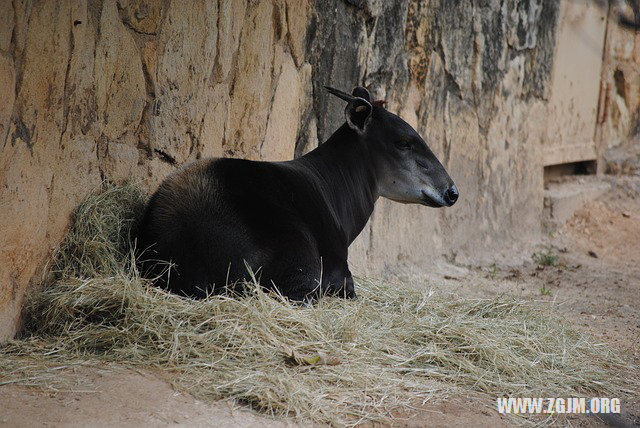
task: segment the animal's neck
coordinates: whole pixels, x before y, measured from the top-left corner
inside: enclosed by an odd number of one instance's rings
[[[298,160],[317,176],[322,190],[327,197],[329,208],[338,223],[337,227],[342,229],[349,245],[361,232],[372,213],[375,202],[378,198],[377,179],[369,150],[359,142],[356,133],[345,124],[340,128],[324,143]]]

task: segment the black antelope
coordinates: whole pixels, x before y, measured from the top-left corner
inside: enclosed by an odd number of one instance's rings
[[[351,95],[331,88],[326,89],[348,103],[345,110],[346,121],[324,144],[300,158],[282,163],[221,158],[199,160],[170,175],[150,199],[137,233],[137,248],[143,250],[140,265],[143,274],[156,278],[165,267],[156,261],[171,262],[170,273],[159,277],[158,284],[182,295],[198,297],[223,291],[227,285],[250,279],[249,269],[255,272],[262,286],[276,289],[292,300],[304,301],[328,293],[355,298],[354,284],[347,260],[348,248],[366,224],[380,196],[399,202],[420,204],[432,207],[452,206],[458,198],[458,190],[442,165],[417,132],[401,118],[385,109],[382,102],[372,101],[366,88],[356,87]]]

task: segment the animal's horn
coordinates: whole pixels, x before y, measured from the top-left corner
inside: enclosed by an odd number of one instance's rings
[[[342,91],[336,89],[331,87],[325,86],[324,86],[330,93],[348,102],[351,102],[355,97]]]

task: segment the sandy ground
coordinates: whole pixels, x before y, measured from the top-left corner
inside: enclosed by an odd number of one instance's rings
[[[272,419],[238,407],[228,402],[205,403],[187,395],[175,392],[169,383],[153,372],[124,369],[115,367],[85,368],[63,372],[60,376],[73,376],[75,385],[67,391],[40,391],[17,386],[8,386],[0,389],[0,400],[1,406],[0,425],[13,427],[44,426],[199,426],[241,427],[249,426],[280,427],[289,426],[285,422]]]
[[[533,261],[521,265],[449,266],[428,274],[425,278],[436,287],[468,297],[485,297],[497,295],[508,295],[547,303],[551,310],[563,316],[578,328],[588,332],[618,350],[636,364],[640,364],[640,177],[628,178],[603,178],[611,184],[611,190],[599,198],[588,202],[568,221],[547,237],[537,252],[548,252],[557,258],[554,266],[543,266]],[[205,403],[183,394],[176,393],[161,375],[150,371],[136,371],[119,368],[101,367],[64,371],[59,375],[73,377],[75,387],[65,391],[41,391],[14,385],[0,386],[0,426],[235,426],[289,426],[290,422],[266,417],[227,402]],[[498,414],[493,403],[470,394],[464,397],[453,397],[420,406],[414,414],[398,414],[397,425],[409,427],[432,426],[510,426],[513,422]],[[640,423],[640,393],[622,399],[622,416],[601,421],[592,416],[576,417],[567,421],[574,426],[633,426]],[[418,282],[419,278],[403,278]]]

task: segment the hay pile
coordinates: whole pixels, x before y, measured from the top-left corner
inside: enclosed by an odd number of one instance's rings
[[[55,279],[27,301],[27,328],[22,338],[0,348],[0,383],[46,384],[54,381],[53,369],[72,364],[93,364],[106,361],[131,366],[159,368],[175,374],[175,386],[201,398],[219,399],[232,398],[267,413],[338,425],[349,425],[364,420],[385,420],[391,411],[419,404],[421,400],[463,388],[493,396],[618,396],[623,382],[618,374],[627,366],[604,345],[597,344],[536,307],[507,299],[464,300],[368,279],[358,281],[359,298],[353,301],[326,297],[313,307],[301,307],[254,287],[248,297],[213,296],[200,302],[166,293],[138,277],[128,245],[128,235],[143,199],[134,186],[108,187],[103,193],[88,198],[75,212],[74,224],[53,263]]]

